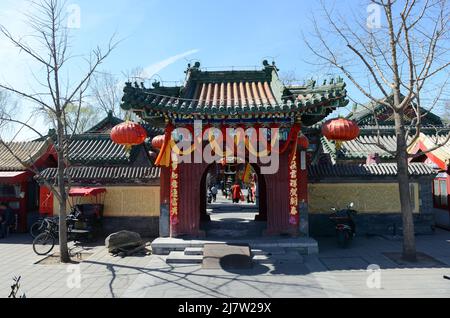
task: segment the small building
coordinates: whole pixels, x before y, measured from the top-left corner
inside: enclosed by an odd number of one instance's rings
[[[19,142],[10,142],[0,145],[0,201],[8,203],[11,208],[15,211],[15,221],[14,230],[18,232],[26,232],[29,228],[30,224],[37,218],[40,205],[45,205],[46,196],[40,194],[38,183],[33,178],[37,172],[49,167],[56,167],[56,160],[51,141],[48,139],[41,141]]]
[[[432,188],[436,225],[445,229],[450,230],[450,150],[449,133],[450,129],[447,127],[438,127],[438,133],[430,134],[421,133],[419,137],[409,148],[409,153],[415,156],[410,160],[413,162],[424,162],[434,166],[437,171],[439,172],[434,179]]]
[[[402,222],[401,218],[396,173],[397,169],[395,161],[396,137],[392,110],[382,104],[378,105],[371,103],[355,108],[346,118],[356,121],[360,128],[360,135],[357,139],[344,143],[340,149],[336,149],[336,144],[320,134],[320,124],[311,128],[306,132],[310,138],[312,144],[311,148],[310,187],[310,200],[312,232],[323,232],[324,216],[320,216],[319,210],[323,210],[333,204],[342,205],[353,200],[361,214],[357,217],[359,231],[368,234],[397,234],[401,233]],[[421,160],[417,158],[411,160],[409,168],[410,176],[411,199],[414,207],[414,219],[416,233],[420,234],[431,233],[435,225],[437,201],[433,194],[432,182],[437,173],[432,160]],[[421,131],[423,136],[433,136],[437,130],[442,133],[449,132],[450,128],[444,124],[439,116],[422,109],[423,114]],[[415,115],[410,108],[406,113],[406,125],[410,125]],[[415,142],[410,137],[408,141],[414,147]],[[415,129],[412,125],[410,133],[415,134]],[[380,148],[376,143],[381,143],[385,149]],[[441,153],[445,148],[436,151]]]
[[[157,236],[159,223],[159,184],[160,168],[154,167],[150,153],[152,147],[147,143],[133,147],[129,153],[121,146],[113,143],[109,133],[111,128],[124,121],[110,115],[85,133],[72,136],[69,142],[69,158],[70,166],[66,168],[65,174],[70,177],[70,186],[75,187],[104,187],[107,191],[104,197],[104,229],[106,234],[120,230],[132,230],[140,233],[145,236]],[[56,167],[43,170],[42,177],[54,184],[57,171]],[[93,203],[91,198],[83,198],[75,202],[69,199],[69,206],[74,203],[78,204]],[[148,132],[149,140],[161,131],[149,127]],[[59,209],[57,200],[53,200],[52,210],[57,214]]]

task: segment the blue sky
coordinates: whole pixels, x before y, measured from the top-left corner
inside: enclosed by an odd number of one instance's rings
[[[86,54],[98,45],[105,46],[113,33],[123,40],[118,47],[100,69],[116,74],[139,66],[145,68],[149,74],[156,72],[165,81],[176,81],[184,79],[184,71],[189,60],[199,60],[204,67],[225,67],[260,66],[263,59],[274,59],[281,72],[294,72],[297,79],[302,80],[312,77],[325,78],[330,75],[330,71],[304,62],[315,60],[303,42],[302,33],[309,34],[312,29],[310,18],[313,12],[319,15],[320,5],[319,1],[293,0],[229,0],[225,1],[205,0],[117,0],[113,1],[101,0],[74,0],[67,3],[78,5],[81,10],[81,23],[79,29],[72,29],[73,40],[71,46],[74,54]],[[0,41],[0,56],[2,68],[0,72],[0,81],[6,80],[25,89],[34,85],[29,70],[38,72],[30,62],[4,43]],[[27,0],[1,0],[0,5],[0,20],[15,33],[20,34],[26,32],[26,28],[22,23],[23,18],[17,13],[28,9]],[[336,2],[342,12],[350,10],[366,15],[367,1],[344,0]],[[79,59],[71,70],[70,77],[74,79],[81,75],[84,65]],[[359,100],[363,100],[362,95],[349,84],[349,95]],[[33,123],[43,132],[47,130],[37,118]],[[22,138],[32,138],[25,131]],[[25,113],[28,109],[26,103],[22,106]],[[340,75],[335,70],[332,75]],[[336,1],[329,1],[331,6]]]

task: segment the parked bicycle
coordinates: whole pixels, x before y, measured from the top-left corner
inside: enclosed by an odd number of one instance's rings
[[[42,220],[42,225],[44,229],[42,233],[38,234],[35,238],[33,242],[33,251],[38,255],[46,255],[50,253],[53,249],[59,237],[59,223],[58,218],[46,218]],[[68,241],[80,239],[83,235],[84,236],[90,237],[90,231],[86,230],[79,230],[75,229],[76,222],[80,221],[79,218],[81,213],[78,210],[74,209],[70,215],[66,218]]]
[[[54,221],[57,223],[59,222],[59,218],[57,217],[41,217],[31,226],[30,231],[30,235],[34,238],[36,238],[39,234],[43,233],[46,229],[48,224],[46,223],[49,221]]]

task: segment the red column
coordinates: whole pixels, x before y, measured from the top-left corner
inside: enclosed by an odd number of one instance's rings
[[[177,228],[178,228],[179,220],[178,214],[179,212],[179,191],[180,189],[179,166],[176,162],[172,162],[170,169],[170,237],[176,237],[178,233]]]
[[[289,191],[288,195],[289,205],[289,220],[290,230],[293,235],[297,235],[299,226],[299,202],[300,204],[299,195],[299,177],[300,173],[299,168],[299,153],[297,149],[296,144],[294,144],[294,148],[291,155],[289,157],[289,165],[288,167],[289,171],[288,175],[289,181]]]

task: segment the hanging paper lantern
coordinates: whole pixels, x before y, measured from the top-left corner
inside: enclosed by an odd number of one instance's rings
[[[147,133],[145,129],[140,125],[136,123],[127,121],[116,126],[112,130],[110,136],[114,143],[119,144],[125,146],[126,150],[129,151],[131,150],[132,146],[138,145],[143,143],[147,137]]]
[[[360,133],[360,129],[356,122],[343,118],[333,119],[325,122],[322,128],[322,133],[327,139],[336,141],[336,148],[339,150],[343,142],[353,140],[357,138]]]
[[[152,139],[152,144],[153,148],[157,149],[161,149],[163,145],[165,140],[165,136],[164,135],[160,135],[155,137]]]
[[[302,149],[308,149],[309,145],[309,141],[307,137],[305,135],[301,134],[302,135],[298,137],[298,142],[297,140],[298,146]]]

